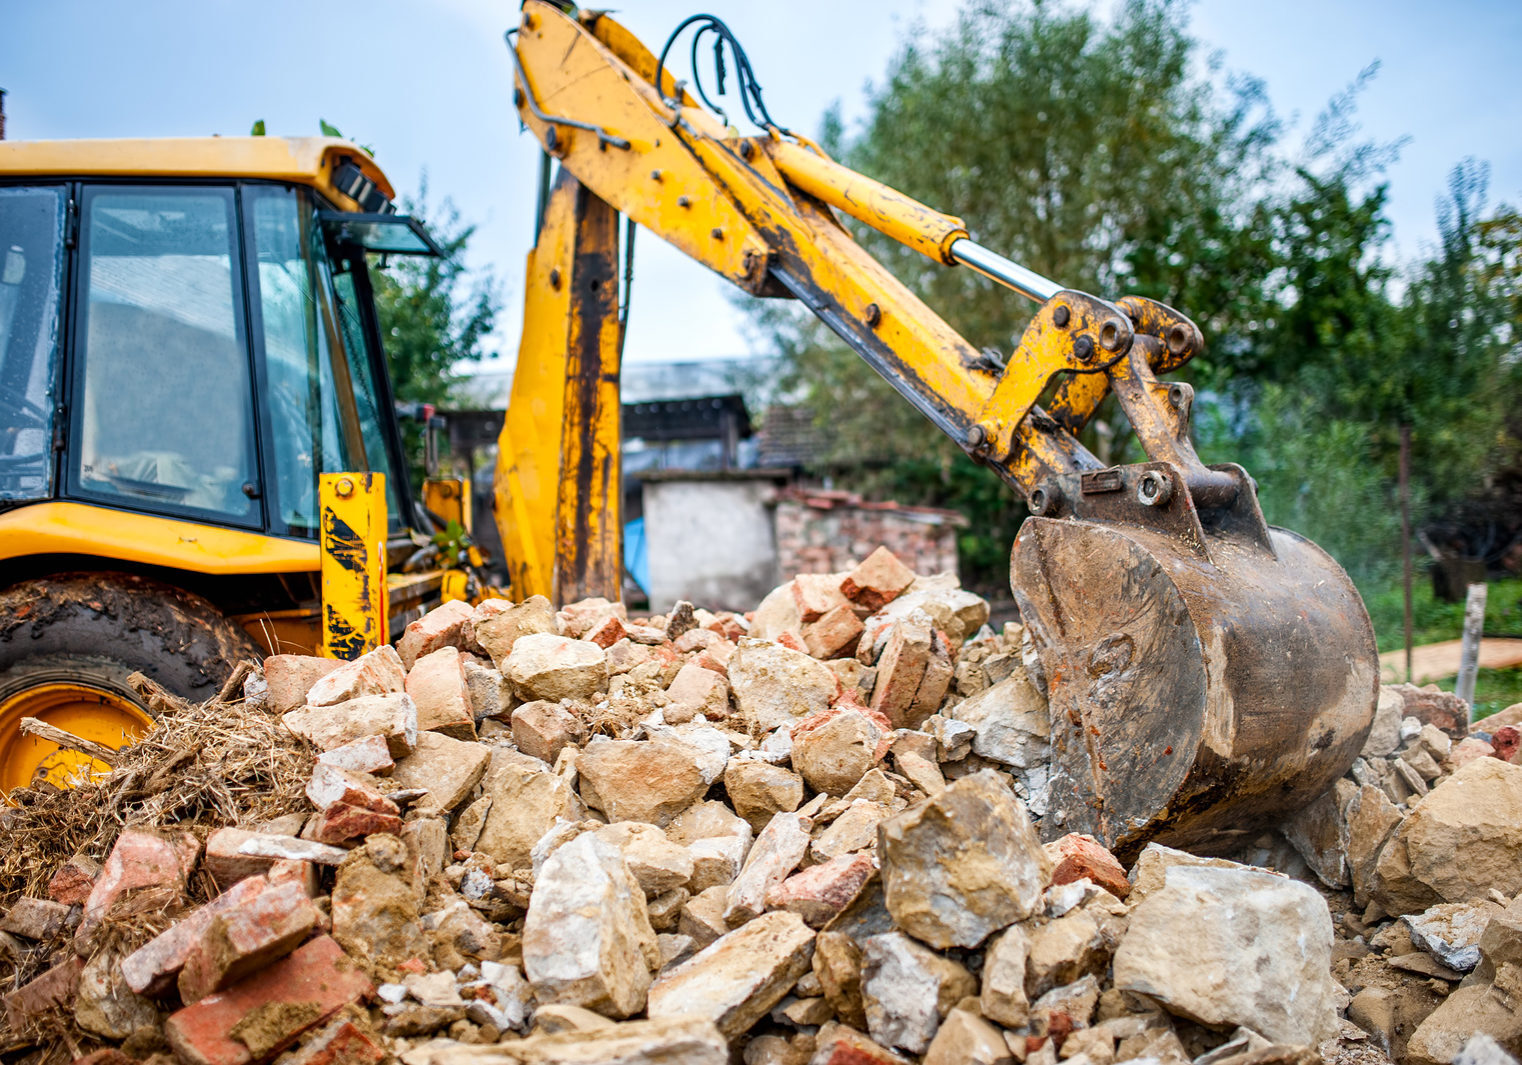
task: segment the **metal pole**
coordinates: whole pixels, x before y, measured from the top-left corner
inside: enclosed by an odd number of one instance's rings
[[[1400,429],[1399,472],[1399,497],[1401,513],[1401,539],[1403,574],[1404,610],[1404,639],[1406,683],[1413,683],[1413,621],[1411,536],[1409,498],[1410,426],[1402,424]]]
[[[1461,649],[1461,663],[1454,693],[1470,706],[1470,718],[1473,719],[1473,708],[1480,644],[1483,630],[1487,596],[1487,586],[1484,582],[1468,584]]]
[[[4,100],[6,93],[5,89],[0,89],[0,141],[5,140],[5,123]]]
[[[1063,289],[1061,285],[966,238],[952,241],[949,251],[952,258],[963,265],[1038,302],[1044,302]]]

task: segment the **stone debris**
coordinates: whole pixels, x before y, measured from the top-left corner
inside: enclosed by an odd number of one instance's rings
[[[81,852],[41,875],[39,897],[11,897],[0,911],[0,972],[7,1029],[35,1043],[0,1042],[0,1053],[59,1046],[96,1065],[338,1065],[599,1062],[777,1065],[1121,1065],[1450,1065],[1515,1065],[1522,1048],[1522,763],[1522,705],[1470,727],[1463,704],[1431,688],[1383,687],[1368,739],[1350,773],[1283,825],[1224,854],[1191,854],[1154,843],[1131,855],[1044,822],[1051,723],[1017,623],[990,629],[988,605],[945,574],[918,576],[883,549],[845,573],[798,575],[743,618],[680,604],[667,616],[637,617],[607,600],[450,603],[410,623],[400,641],[347,664],[292,654],[269,657],[245,685],[252,706],[309,744],[305,811],[271,821],[126,827],[102,853]]]

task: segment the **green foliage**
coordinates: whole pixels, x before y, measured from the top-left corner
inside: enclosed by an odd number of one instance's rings
[[[454,568],[465,564],[467,551],[473,542],[467,530],[457,521],[451,519],[443,530],[434,534],[431,539],[431,543],[437,550],[440,563],[446,567]]]
[[[1401,426],[1412,427],[1413,511],[1417,525],[1496,483],[1500,470],[1522,470],[1522,364],[1513,354],[1522,314],[1522,219],[1509,208],[1487,213],[1484,166],[1468,161],[1456,167],[1439,212],[1441,240],[1424,261],[1401,269],[1391,255],[1383,173],[1401,146],[1359,140],[1357,97],[1377,71],[1371,66],[1330,102],[1293,158],[1258,82],[1229,77],[1203,58],[1187,31],[1187,5],[1173,0],[1127,0],[1108,19],[1058,3],[997,0],[967,5],[951,30],[909,41],[892,60],[861,125],[848,129],[835,109],[825,114],[821,140],[842,162],[968,221],[974,239],[1072,287],[1112,296],[1133,292],[1177,306],[1203,327],[1209,350],[1183,373],[1199,388],[1195,430],[1206,461],[1241,461],[1257,479],[1266,516],[1316,539],[1366,585],[1388,580],[1400,563],[1399,516],[1395,487]],[[828,472],[857,489],[961,509],[972,521],[962,537],[964,579],[983,588],[1003,586],[1008,537],[1024,512],[1012,493],[935,432],[825,328],[790,304],[751,304],[758,325],[791,367],[785,387],[803,396],[831,440]],[[1009,352],[1029,318],[1031,306],[967,270],[948,270],[872,231],[848,222],[860,241],[975,345]],[[1105,462],[1137,461],[1141,452],[1111,399],[1085,433],[1084,443]]]
[[[1522,669],[1494,670],[1481,668],[1477,673],[1472,715],[1478,720],[1522,702]],[[1454,691],[1454,680],[1439,683],[1444,690]]]
[[[1106,293],[1136,292],[1204,312],[1201,325],[1218,332],[1265,316],[1260,279],[1271,267],[1272,218],[1254,204],[1279,167],[1272,152],[1279,130],[1256,83],[1240,79],[1222,87],[1200,74],[1196,48],[1184,29],[1184,5],[1168,0],[1131,0],[1109,21],[1049,3],[970,4],[950,32],[904,46],[870,97],[871,113],[859,129],[847,131],[833,112],[826,116],[822,140],[844,162],[921,200],[967,219],[974,239],[1071,286]],[[805,394],[819,424],[828,427],[837,472],[869,466],[856,485],[908,500],[961,507],[973,521],[961,538],[965,579],[978,586],[1007,587],[1007,548],[1024,510],[1016,495],[988,471],[973,466],[819,323],[786,305],[763,304],[752,311],[791,367],[790,387]],[[948,270],[864,227],[852,227],[859,240],[975,345],[1009,352],[1030,318],[1030,304],[968,270]],[[1086,440],[1103,458],[1123,452],[1126,424],[1107,403]]]
[[[426,179],[417,198],[402,198],[401,211],[422,220],[445,253],[443,258],[396,256],[374,275],[376,299],[382,335],[398,401],[445,403],[458,376],[455,369],[463,361],[483,358],[482,341],[492,332],[499,303],[498,287],[490,274],[475,276],[464,262],[464,254],[476,227],[463,223],[455,206],[447,199],[436,208],[429,205]]]
[[[1462,633],[1464,602],[1443,602],[1434,595],[1429,574],[1421,567],[1413,577],[1413,641],[1415,645],[1458,639]],[[1377,643],[1381,652],[1403,648],[1403,593],[1400,579],[1397,573],[1380,579],[1361,582],[1360,589],[1374,626]],[[1522,577],[1488,582],[1485,635],[1522,637]]]

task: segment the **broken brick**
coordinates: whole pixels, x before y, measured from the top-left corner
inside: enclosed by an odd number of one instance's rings
[[[932,632],[927,619],[921,615],[902,619],[894,624],[878,662],[878,674],[870,703],[871,707],[887,716],[895,728],[913,728],[918,722],[912,721],[920,687],[932,658]]]
[[[443,647],[417,660],[406,679],[406,690],[417,706],[419,731],[438,731],[456,739],[473,740],[477,737],[461,653],[455,647]]]
[[[101,865],[88,855],[76,854],[61,865],[50,880],[47,889],[48,896],[55,901],[67,905],[82,905],[87,899],[101,871]]]
[[[387,1054],[355,1021],[347,1017],[339,1016],[311,1036],[286,1059],[286,1065],[377,1065],[386,1059]]]
[[[377,833],[401,834],[402,819],[397,815],[336,802],[312,819],[303,830],[302,838],[333,845]]]
[[[223,828],[211,833],[206,842],[202,866],[212,877],[219,889],[225,891],[234,884],[249,877],[266,873],[277,859],[242,853],[240,849],[244,843],[259,834],[253,831],[235,828]]]
[[[225,991],[215,993],[170,1015],[163,1026],[169,1043],[184,1065],[251,1065],[268,1060],[295,1041],[304,1032],[317,1025],[349,1003],[374,994],[373,985],[333,939],[325,935],[310,941],[289,955]]]
[[[627,636],[627,631],[622,620],[617,615],[609,615],[587,632],[583,638],[605,649]]]
[[[556,702],[538,700],[522,704],[513,711],[511,718],[514,742],[520,751],[553,765],[562,748],[583,742],[587,735],[586,726],[574,712]]]
[[[351,743],[320,753],[315,760],[320,764],[328,765],[353,772],[387,776],[394,767],[395,763],[386,740],[382,736],[372,735],[363,737]]]
[[[3,1003],[8,1026],[12,1032],[21,1032],[28,1023],[48,1011],[71,1003],[75,995],[84,963],[80,958],[71,956],[16,990],[0,998]]]
[[[320,810],[326,810],[338,803],[394,816],[400,815],[400,809],[379,788],[373,778],[318,762],[306,788],[307,798]]]
[[[1048,884],[1059,885],[1086,878],[1118,898],[1124,899],[1132,889],[1123,867],[1111,852],[1090,835],[1071,833],[1043,846],[1055,867]]]
[[[915,579],[915,574],[885,547],[878,547],[843,579],[840,586],[845,597],[870,612],[876,612],[907,590]]]
[[[128,828],[121,833],[85,903],[83,920],[77,936],[86,943],[106,917],[128,915],[169,908],[183,898],[188,878],[200,856],[201,843],[193,834],[186,832],[160,832]]]
[[[849,606],[847,597],[841,589],[841,575],[815,574],[799,574],[790,582],[800,621],[806,623],[815,621],[841,606]]]
[[[238,881],[214,899],[186,915],[166,930],[122,960],[121,971],[126,983],[135,993],[152,996],[163,994],[171,987],[197,942],[218,914],[243,905],[255,899],[270,886],[263,877],[250,877]]]
[[[401,658],[391,645],[383,645],[353,660],[343,663],[319,679],[307,693],[305,703],[311,707],[326,707],[364,697],[399,693],[404,690],[405,672]]]
[[[267,687],[266,706],[274,714],[283,714],[306,704],[308,693],[317,682],[344,664],[342,660],[293,654],[267,656],[262,663]]]
[[[177,982],[183,1002],[193,1003],[292,952],[316,927],[319,914],[300,882],[276,883],[239,905],[222,907],[210,920],[187,955]]]
[[[821,928],[853,901],[876,870],[876,863],[869,854],[840,855],[796,873],[769,889],[766,898],[767,909],[782,909],[798,914],[813,928]]]
[[[396,649],[404,668],[410,671],[418,660],[446,646],[462,649],[466,647],[465,630],[475,611],[471,605],[461,600],[451,600],[430,611],[421,618],[408,624],[401,639],[396,642]]]
[[[0,931],[39,941],[52,939],[63,931],[71,911],[71,907],[57,901],[23,897],[18,899],[0,922]]]
[[[852,650],[859,640],[864,630],[863,623],[849,603],[843,602],[812,622],[804,623],[802,634],[807,650],[813,657],[824,660],[840,657]]]

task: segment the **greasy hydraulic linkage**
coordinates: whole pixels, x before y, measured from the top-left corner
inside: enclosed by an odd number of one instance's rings
[[[1023,495],[1032,511],[1013,548],[1010,580],[1034,649],[1033,674],[1049,696],[1054,756],[1046,833],[1090,832],[1124,855],[1151,839],[1220,850],[1318,795],[1353,762],[1372,720],[1379,676],[1372,631],[1363,603],[1339,566],[1310,541],[1264,523],[1251,479],[1237,465],[1204,466],[1190,442],[1191,386],[1157,380],[1204,350],[1197,326],[1170,307],[1134,296],[1110,302],[1063,287],[973,242],[964,224],[832,161],[818,147],[772,124],[752,83],[746,110],[767,132],[742,138],[673,78],[669,69],[614,20],[594,11],[574,16],[543,0],[527,0],[513,47],[519,117],[561,167],[557,193],[604,202],[756,296],[792,296],[810,308],[929,420]],[[856,243],[834,215],[838,210],[947,266],[965,265],[1042,304],[1003,369],[979,353]],[[527,295],[570,316],[526,322],[523,351],[591,366],[592,337],[613,351],[618,337],[605,287],[589,309],[555,273],[555,297]],[[1075,437],[1112,390],[1151,461],[1106,469]],[[564,246],[568,268],[583,253],[590,273],[608,280],[617,238],[587,244],[547,222],[535,253]],[[512,480],[499,478],[499,514],[518,504],[510,484],[533,479],[521,452]],[[574,427],[582,440],[608,440],[605,424]]]

